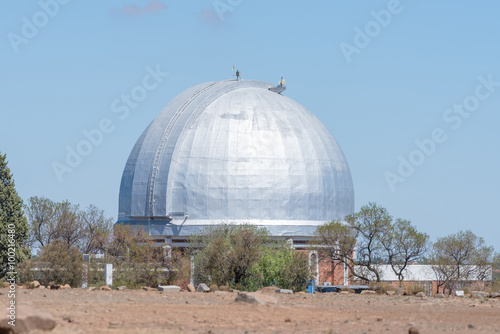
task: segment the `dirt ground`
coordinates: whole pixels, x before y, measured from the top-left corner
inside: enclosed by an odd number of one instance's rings
[[[500,332],[500,299],[445,298],[445,299],[398,296],[327,293],[305,294],[278,294],[268,290],[260,293],[265,298],[275,300],[277,304],[257,305],[235,302],[237,292],[202,293],[145,291],[141,290],[111,291],[89,291],[81,289],[63,290],[17,290],[17,303],[50,312],[58,321],[52,333],[240,333],[408,333],[411,326],[417,328],[420,333],[456,332],[481,333],[491,333]],[[7,289],[0,289],[1,309],[7,306]]]

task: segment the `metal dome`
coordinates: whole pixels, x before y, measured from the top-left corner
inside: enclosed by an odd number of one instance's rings
[[[274,236],[310,236],[319,224],[336,219],[341,219],[354,211],[354,194],[350,171],[341,149],[327,128],[310,112],[296,101],[271,91],[272,84],[250,80],[226,80],[197,85],[184,91],[172,100],[146,129],[136,143],[125,166],[120,187],[118,223],[147,225],[152,235],[171,236],[186,236],[208,225],[224,223],[248,223],[266,227]]]

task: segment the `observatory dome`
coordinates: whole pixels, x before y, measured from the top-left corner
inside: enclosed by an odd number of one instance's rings
[[[187,236],[207,226],[222,223],[251,224],[266,227],[273,236],[307,237],[312,235],[317,226],[335,219],[340,220],[354,211],[354,194],[350,170],[341,149],[327,128],[309,111],[294,100],[270,90],[273,86],[266,82],[247,80],[227,80],[201,84],[186,90],[173,99],[144,131],[134,146],[124,169],[120,187],[118,223],[142,225],[154,236]]]

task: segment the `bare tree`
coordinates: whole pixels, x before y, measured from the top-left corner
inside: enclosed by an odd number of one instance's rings
[[[31,247],[43,247],[49,245],[51,242],[59,237],[57,230],[57,222],[56,218],[57,214],[57,204],[49,199],[44,197],[39,197],[35,196],[30,198],[27,205],[24,207],[28,218],[29,226],[29,242]]]
[[[79,206],[71,204],[68,200],[57,204],[56,217],[56,226],[58,238],[66,242],[68,246],[73,246],[77,244],[80,239],[83,235],[82,230],[79,219]]]
[[[362,207],[359,212],[348,216],[345,219],[356,232],[357,243],[356,250],[356,263],[358,266],[355,272],[355,276],[367,281],[371,280],[371,275],[375,276],[377,282],[381,281],[381,273],[380,266],[383,262],[385,257],[384,248],[381,241],[389,233],[391,225],[392,218],[388,213],[386,209],[372,202]]]
[[[386,234],[381,235],[381,242],[386,252],[390,266],[398,278],[400,287],[404,278],[403,274],[409,263],[419,259],[426,253],[429,236],[424,233],[418,232],[414,226],[412,226],[410,221],[398,218],[390,227]]]
[[[104,211],[99,209],[95,206],[91,205],[85,210],[80,210],[78,205],[73,205],[69,201],[55,202],[47,198],[31,197],[26,206],[26,210],[30,227],[30,246],[40,249],[50,244],[57,239],[64,241],[68,246],[77,246],[80,251],[84,254],[97,252],[103,250],[111,233],[112,227],[112,219],[104,217]]]
[[[340,265],[347,265],[351,274],[355,275],[354,267],[355,263],[353,256],[356,245],[356,232],[350,225],[337,221],[333,221],[318,227],[315,232],[315,237],[312,242],[313,248],[317,251],[319,259],[331,261],[333,267],[331,275],[335,273],[335,269]]]
[[[461,282],[471,280],[483,279],[487,278],[493,261],[494,253],[493,247],[486,246],[483,238],[477,236],[470,231],[459,231],[458,233],[440,238],[433,244],[431,255],[429,260],[436,275],[439,281],[438,288],[443,287],[450,292]]]
[[[91,205],[85,210],[81,210],[79,213],[79,222],[81,230],[80,237],[77,244],[80,251],[84,254],[96,253],[104,250],[112,232],[113,219],[104,217],[104,210],[100,210],[95,205]]]

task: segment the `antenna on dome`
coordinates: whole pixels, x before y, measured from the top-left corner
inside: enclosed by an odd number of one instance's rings
[[[268,88],[269,90],[277,93],[280,94],[284,91],[286,90],[285,81],[282,76],[280,81],[278,85],[277,86]]]

